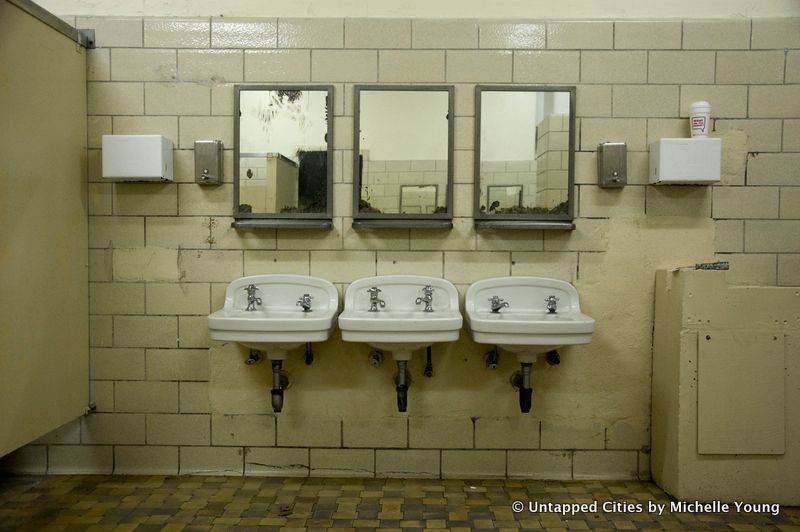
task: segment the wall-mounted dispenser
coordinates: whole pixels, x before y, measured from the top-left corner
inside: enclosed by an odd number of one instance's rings
[[[198,140],[194,142],[195,165],[195,179],[196,183],[204,185],[216,185],[222,183],[223,165],[222,151],[223,147],[221,140]]]
[[[627,183],[627,145],[623,142],[606,142],[598,145],[597,159],[598,185],[601,187],[624,187]]]
[[[650,171],[649,180],[651,184],[711,184],[720,181],[721,157],[721,138],[663,138],[650,144]]]
[[[102,174],[104,179],[124,181],[173,181],[173,146],[171,140],[161,135],[102,135]]]

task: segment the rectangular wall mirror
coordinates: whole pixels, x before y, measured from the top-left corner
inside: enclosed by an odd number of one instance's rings
[[[356,86],[354,95],[355,115],[354,142],[354,227],[452,227],[453,87],[443,86]]]
[[[333,129],[330,113],[333,91],[332,86],[285,86],[235,85],[234,119],[234,226],[242,228],[273,227],[330,227],[332,218],[332,185]]]
[[[476,90],[475,202],[476,227],[559,229],[575,229],[572,222],[574,209],[575,87],[478,86]]]

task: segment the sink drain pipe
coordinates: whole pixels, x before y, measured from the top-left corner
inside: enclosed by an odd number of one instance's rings
[[[428,346],[426,352],[426,365],[424,369],[424,376],[429,378],[433,375],[432,352],[432,346]]]
[[[284,384],[282,381],[282,360],[272,360],[273,380],[273,386],[271,390],[272,404],[273,411],[277,413],[281,413],[284,399]]]
[[[528,362],[529,363],[521,363],[521,381],[519,387],[519,399],[520,409],[522,413],[529,413],[532,405],[532,396],[531,377],[532,363]]]
[[[407,360],[397,360],[398,372],[396,384],[397,401],[398,412],[407,412],[407,393],[408,389],[407,366]]]

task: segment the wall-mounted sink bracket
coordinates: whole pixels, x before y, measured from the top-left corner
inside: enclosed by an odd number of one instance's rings
[[[499,362],[499,352],[497,346],[494,346],[493,348],[485,353],[484,358],[487,368],[493,370],[498,368]]]
[[[371,366],[375,368],[379,368],[382,365],[384,357],[383,352],[379,350],[373,350],[369,355],[368,359]]]
[[[250,349],[248,357],[245,362],[246,365],[252,365],[260,363],[262,360],[262,353],[258,350],[254,349]]]

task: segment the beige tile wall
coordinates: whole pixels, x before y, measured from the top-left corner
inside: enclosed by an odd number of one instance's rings
[[[416,376],[408,417],[394,414],[388,363],[384,379],[354,380],[341,402],[321,406],[324,389],[304,384],[315,368],[296,367],[297,384],[287,392],[287,408],[300,404],[305,408],[279,416],[215,411],[208,393],[212,382],[205,314],[221,306],[225,284],[241,275],[265,272],[311,273],[344,285],[360,276],[397,272],[443,275],[464,289],[470,282],[491,275],[549,275],[576,282],[618,244],[611,232],[615,218],[713,218],[717,259],[730,260],[732,282],[797,285],[800,277],[800,19],[713,21],[572,21],[289,19],[156,19],[77,17],[76,26],[96,28],[98,48],[88,52],[88,106],[91,314],[91,374],[97,411],[5,459],[6,468],[48,472],[187,473],[449,477],[502,476],[537,478],[629,478],[649,475],[649,388],[643,384],[629,421],[615,396],[581,393],[587,381],[570,380],[583,363],[567,357],[558,369],[537,368],[535,402],[543,416],[521,419],[506,379],[516,363],[506,359],[503,373],[489,374],[482,364],[482,350],[465,338],[447,349],[451,356],[431,381]],[[476,233],[472,225],[473,145],[463,129],[472,126],[474,83],[577,84],[576,231]],[[398,230],[362,234],[351,229],[353,83],[453,83],[458,143],[455,154],[456,212],[453,230]],[[231,229],[233,84],[243,82],[334,83],[334,227],[329,231],[271,230],[238,233]],[[666,135],[685,136],[687,107],[696,99],[709,99],[725,149],[722,185],[711,187],[654,187],[647,185],[647,142]],[[100,136],[111,133],[160,133],[176,145],[174,184],[105,184],[100,177]],[[629,149],[629,185],[621,191],[596,188],[595,149],[604,140],[626,141]],[[226,148],[224,184],[210,189],[194,185],[192,145],[195,138],[222,138]],[[601,372],[615,371],[606,390],[649,380],[649,362],[611,369],[626,349],[597,338]],[[371,393],[388,401],[383,420],[361,417],[356,396]],[[320,361],[330,352],[367,354],[366,348],[333,341],[318,348]],[[366,362],[360,355],[328,371],[360,375]],[[246,382],[268,402],[266,382]],[[462,352],[471,372],[455,368]]]

